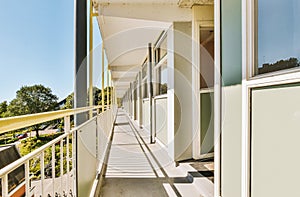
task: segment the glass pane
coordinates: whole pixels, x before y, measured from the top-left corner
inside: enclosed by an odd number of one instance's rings
[[[274,0],[270,2],[269,0],[257,0],[258,11],[257,12],[257,52],[257,64],[255,70],[255,74],[260,74],[298,67],[299,67],[300,49],[300,28],[299,24],[300,12],[299,13],[300,5],[300,1],[296,0]]]
[[[200,134],[201,140],[200,139],[201,147],[201,154],[205,154],[214,152],[214,125],[213,127],[214,121],[214,117],[213,110],[214,112],[213,104],[214,94],[212,93],[202,93],[201,95],[200,93],[201,99],[201,136]]]
[[[164,62],[162,66],[159,69],[159,92],[160,96],[162,94],[166,94],[167,92],[168,84],[167,86],[168,79],[167,66],[167,62]]]
[[[165,37],[160,46],[160,51],[159,60],[164,57],[167,53],[167,37]]]
[[[200,79],[200,88],[210,88],[214,86],[214,33],[213,28],[200,28]]]
[[[142,83],[142,98],[148,98],[148,88],[147,90],[148,86],[147,80],[144,80]]]
[[[147,60],[143,65],[142,68],[142,79],[146,78],[147,76],[148,62]]]

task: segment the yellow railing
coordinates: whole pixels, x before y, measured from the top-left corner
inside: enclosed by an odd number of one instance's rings
[[[19,185],[25,184],[25,192],[26,196],[31,196],[35,194],[31,190],[30,163],[29,161],[38,157],[40,160],[40,170],[41,174],[40,183],[40,191],[37,193],[43,197],[50,193],[46,191],[45,181],[46,183],[45,170],[45,153],[46,149],[51,149],[51,165],[56,166],[56,159],[55,157],[56,145],[58,145],[60,154],[59,159],[61,165],[59,170],[61,175],[59,177],[55,177],[56,172],[55,167],[52,167],[52,178],[48,178],[47,181],[52,180],[52,188],[50,192],[54,197],[55,193],[63,194],[64,192],[73,191],[75,186],[70,187],[69,184],[74,182],[75,174],[69,177],[70,174],[75,173],[74,165],[72,165],[72,170],[70,170],[70,163],[75,164],[77,162],[70,154],[70,147],[69,140],[73,139],[73,133],[91,123],[97,121],[99,122],[101,116],[96,116],[75,128],[71,129],[70,126],[70,116],[81,113],[88,112],[92,110],[97,110],[97,115],[102,106],[96,106],[92,107],[87,107],[75,109],[62,110],[28,115],[6,118],[0,119],[0,133],[4,133],[10,131],[42,123],[61,118],[65,119],[64,128],[65,133],[23,157],[6,166],[0,170],[0,176],[2,188],[2,196],[5,197],[11,196],[16,190],[9,191],[9,179],[8,174],[23,165],[25,172],[25,181]],[[116,114],[114,108],[106,111],[104,115]],[[54,183],[55,183],[58,178],[61,186],[57,189]],[[72,142],[72,145],[73,154],[77,154]],[[66,173],[64,173],[63,163],[66,163]],[[63,182],[63,176],[66,176],[66,186]],[[113,122],[108,122],[108,124],[113,124]],[[64,146],[66,150],[64,155]],[[107,106],[103,106],[104,110]],[[94,133],[97,131],[92,131],[90,132]],[[86,142],[90,144],[94,142]]]
[[[102,109],[102,106],[94,106],[92,107],[86,107],[74,109],[61,110],[42,113],[32,114],[28,115],[18,116],[6,118],[1,118],[0,121],[0,134],[10,131],[11,131],[27,127],[38,124],[57,119],[85,112],[92,110]],[[105,108],[107,106],[104,106],[104,110]]]

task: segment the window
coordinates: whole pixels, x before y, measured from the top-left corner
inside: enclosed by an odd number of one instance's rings
[[[213,88],[214,86],[214,28],[212,27],[200,27],[200,73],[201,71],[200,78],[200,88],[202,89]]]
[[[148,89],[147,74],[148,64],[147,59],[146,59],[143,65],[142,70],[142,85],[141,83],[142,91],[142,98],[145,99],[143,98],[148,98]]]
[[[164,31],[163,31],[157,41],[155,45],[154,55],[155,59],[155,63],[161,62],[159,61],[162,60],[167,54],[167,33]]]
[[[154,57],[155,61],[154,74],[153,80],[154,88],[154,95],[162,95],[167,93],[168,85],[167,86],[168,81],[168,77],[167,60],[166,55],[167,57],[167,32],[163,31],[159,37],[155,45],[155,50]]]
[[[270,2],[269,0],[256,0],[256,33],[255,38],[256,42],[255,61],[256,63],[254,71],[255,75],[299,67],[300,51],[300,28],[299,24],[300,20],[300,1],[296,0],[274,0]]]
[[[162,41],[159,47],[160,49],[160,59],[164,57],[166,54],[167,56],[167,37],[165,36]]]
[[[156,68],[156,78],[157,88],[156,95],[160,95],[165,94],[167,93],[168,85],[167,86],[168,80],[168,74],[167,65],[167,61],[165,61],[157,67]]]

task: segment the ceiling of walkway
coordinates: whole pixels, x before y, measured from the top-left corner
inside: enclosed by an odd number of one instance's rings
[[[109,66],[112,72],[112,78],[117,91],[117,96],[122,97],[130,85],[130,82],[134,81],[137,74],[147,56],[148,43],[155,43],[163,31],[171,27],[173,21],[191,21],[192,15],[191,6],[187,6],[187,2],[194,2],[195,0],[110,0],[94,0],[94,6],[99,14],[97,18],[101,33],[104,42],[104,46]],[[208,2],[213,0],[197,0],[199,2],[204,1]]]

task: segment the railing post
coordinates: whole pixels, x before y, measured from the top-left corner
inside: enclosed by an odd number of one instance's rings
[[[44,182],[45,178],[45,173],[44,169],[45,170],[44,155],[45,155],[44,152],[43,150],[40,156],[40,166],[41,170],[40,168],[41,174],[41,192],[42,196],[46,196],[44,194],[45,186],[44,188],[45,180]]]
[[[70,116],[66,116],[65,118],[64,116],[64,131],[65,133],[69,133],[70,131],[71,126],[70,123]]]
[[[2,180],[2,197],[9,197],[8,194],[8,174],[6,174],[2,177],[1,182]]]
[[[30,171],[30,164],[28,159],[25,164],[25,194],[26,196],[30,196],[30,175],[29,177]]]
[[[66,171],[67,175],[67,182],[66,180],[67,184],[67,187],[66,192],[68,192],[70,188],[69,189],[69,185],[70,179],[69,180],[70,174],[70,157],[69,150],[70,152],[69,145],[69,134],[67,137],[66,149],[66,153],[67,169]]]
[[[51,165],[52,167],[52,184],[53,196],[55,196],[55,175],[56,177],[55,172],[55,144],[52,145],[52,151],[51,149],[52,155]]]
[[[60,172],[61,186],[61,194],[63,194],[63,140],[61,140],[60,143]]]

